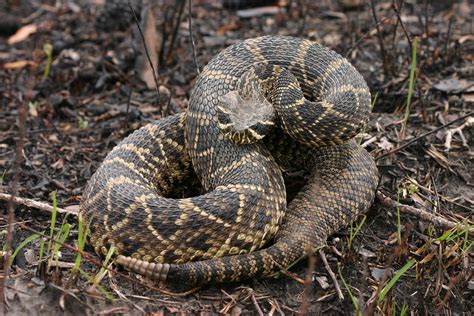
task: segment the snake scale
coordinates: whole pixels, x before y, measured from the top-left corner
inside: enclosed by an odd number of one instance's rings
[[[81,214],[90,225],[90,243],[99,254],[105,255],[112,244],[117,252],[116,263],[152,279],[190,284],[233,281],[270,274],[283,268],[322,244],[327,237],[368,209],[373,200],[378,178],[376,166],[371,156],[352,139],[366,124],[370,109],[370,92],[363,78],[348,61],[330,49],[305,39],[282,36],[263,36],[232,45],[214,57],[197,78],[187,111],[151,123],[134,132],[112,150],[87,184],[81,203]],[[282,170],[294,166],[311,171],[309,180],[287,207]],[[185,198],[170,198],[172,194],[182,183],[197,175],[205,191],[203,195]]]

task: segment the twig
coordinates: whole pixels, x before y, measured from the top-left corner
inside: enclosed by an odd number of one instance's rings
[[[445,62],[448,62],[450,58],[449,54],[449,44],[451,37],[452,30],[452,26],[454,19],[452,16],[449,20],[448,27],[447,36],[444,49]]]
[[[171,58],[174,48],[174,46],[178,33],[179,26],[186,2],[185,0],[181,0],[176,2],[176,6],[180,4],[181,4],[176,22],[176,23],[172,36],[170,45],[167,54],[166,59],[167,63]]]
[[[12,200],[13,203],[18,204],[24,205],[28,207],[31,207],[50,212],[53,212],[53,207],[50,205],[46,203],[37,201],[31,199],[18,197],[11,195],[13,194],[0,193],[0,200],[9,201],[7,200]],[[78,212],[77,211],[69,210],[57,207],[57,212],[62,213],[70,214],[76,216],[77,216]]]
[[[259,315],[260,316],[264,316],[264,314],[259,305],[255,297],[253,290],[252,289],[251,298],[253,302],[257,312]]]
[[[374,21],[376,28],[379,41],[382,60],[383,64],[384,73],[387,77],[389,74],[389,70],[387,54],[384,45],[383,35],[380,29],[380,28],[376,14],[374,2],[374,0],[371,0],[371,8]]]
[[[377,199],[383,206],[391,208],[399,208],[400,211],[404,213],[414,215],[424,220],[429,221],[448,229],[456,228],[457,227],[462,230],[468,229],[469,234],[474,234],[474,227],[470,228],[463,224],[453,222],[434,214],[428,212],[424,210],[411,206],[399,203],[394,200],[378,190],[376,194]]]
[[[197,56],[195,46],[192,28],[192,0],[189,0],[188,5],[188,17],[189,31],[191,43],[193,54],[193,59],[196,67],[197,73],[198,74],[200,74],[200,70],[199,65],[197,60]]]
[[[155,91],[156,93],[158,106],[161,112],[162,117],[166,116],[165,115],[163,106],[161,104],[160,99],[161,101],[159,90],[159,85],[156,72],[147,47],[142,29],[135,11],[132,5],[130,0],[128,0],[128,3],[130,8],[132,12],[141,37],[143,43],[146,56],[150,66],[152,68],[152,72],[155,83]]]
[[[295,274],[288,271],[286,268],[276,261],[272,259],[273,263],[280,269],[279,273],[281,273],[286,276],[294,280],[300,284],[304,285],[306,281],[300,278]]]
[[[303,0],[302,3],[299,4],[300,8],[301,8],[299,12],[299,17],[301,21],[297,31],[296,36],[300,37],[303,36],[303,33],[306,26],[308,13],[310,7],[307,1]]]
[[[348,50],[344,55],[345,58],[348,58],[350,54],[351,54],[355,47],[357,47],[359,43],[360,43],[364,40],[370,36],[371,32],[372,29],[368,31],[357,40]],[[392,19],[393,15],[392,15],[385,17],[376,24],[376,28],[379,25],[383,24],[387,21],[391,19]]]
[[[129,111],[131,102],[132,92],[133,94],[133,89],[132,85],[129,85],[129,91],[127,99],[126,111],[125,116],[126,117],[125,124],[125,129],[128,129],[129,123]]]
[[[321,250],[318,251],[318,252],[324,264],[324,266],[326,270],[330,276],[333,282],[340,301],[344,300],[344,298],[343,294],[341,290],[335,274],[332,270],[328,263],[325,253]]]
[[[401,10],[403,5],[403,1],[401,1],[398,8],[394,0],[392,3],[392,8],[396,15],[398,21],[406,37],[410,47],[412,47],[412,43],[411,38],[406,29],[402,21],[400,14],[400,10]]]
[[[375,160],[378,160],[385,157],[397,152],[409,146],[415,142],[427,136],[436,132],[453,124],[466,118],[474,115],[474,112],[470,112],[458,118],[435,129],[425,133],[419,136],[414,138],[403,145],[393,149],[375,158]]]
[[[305,287],[302,300],[302,303],[299,309],[299,314],[304,315],[306,314],[309,307],[310,306],[309,299],[310,294],[311,290],[311,286],[313,282],[313,273],[316,263],[316,258],[315,254],[311,251],[312,252],[308,252],[308,266],[305,278]]]
[[[5,244],[5,253],[3,263],[4,274],[0,284],[0,304],[2,308],[1,313],[5,305],[5,291],[4,291],[9,271],[10,248],[13,240],[13,231],[15,219],[14,206],[14,198],[18,192],[18,184],[20,179],[21,167],[23,160],[23,149],[25,140],[26,130],[27,107],[32,95],[33,80],[29,80],[26,94],[23,100],[21,100],[18,109],[18,140],[16,144],[15,151],[14,174],[11,189],[12,195],[8,198],[7,232]]]

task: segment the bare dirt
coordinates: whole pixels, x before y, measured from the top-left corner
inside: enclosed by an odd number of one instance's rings
[[[473,8],[468,1],[287,1],[285,5],[239,11],[223,7],[219,1],[197,0],[192,5],[192,24],[197,64],[201,68],[220,50],[243,39],[270,34],[299,36],[323,43],[349,59],[363,75],[371,88],[374,104],[371,121],[359,140],[376,157],[381,177],[379,191],[388,197],[377,199],[365,219],[331,237],[323,249],[328,261],[327,269],[319,254],[299,262],[279,277],[204,287],[184,296],[157,290],[158,285],[119,269],[107,273],[100,283],[104,291],[98,289],[82,274],[75,278],[72,267],[77,254],[72,247],[60,246],[59,267],[48,266],[45,259],[39,260],[40,238],[19,247],[35,231],[44,233],[47,245],[52,213],[20,204],[10,208],[7,198],[0,202],[0,250],[3,260],[0,290],[3,312],[13,315],[58,314],[149,314],[158,315],[191,312],[205,314],[351,314],[358,310],[364,314],[403,314],[404,309],[413,314],[472,314],[474,301],[473,259],[474,200],[473,179],[474,39]],[[59,207],[76,212],[84,185],[114,145],[135,129],[163,116],[155,92],[155,84],[147,63],[139,33],[125,1],[85,1],[10,0],[0,5],[0,192],[52,204],[51,193],[55,192]],[[133,2],[141,21],[145,40],[159,73],[158,82],[170,91],[171,103],[165,112],[172,113],[185,110],[197,74],[188,22],[188,7],[184,6],[180,18],[181,2],[162,0],[147,11],[137,2]],[[70,223],[71,230],[65,244],[75,247],[78,236],[76,216],[59,214],[57,224]],[[92,279],[98,275],[97,258],[89,247],[85,249],[94,259],[83,259],[81,267]],[[411,106],[404,116],[410,89],[410,67],[415,41],[417,45]],[[6,259],[13,253],[6,248],[9,226],[12,230],[11,250],[20,249],[8,269]],[[304,180],[304,175],[298,173],[290,177],[288,188],[291,194]],[[381,299],[388,284],[407,263],[413,264]],[[359,223],[361,228],[351,243],[351,233]],[[413,214],[412,209],[426,211],[427,217]],[[389,203],[397,200],[404,205],[398,209]],[[46,45],[51,45],[52,55],[49,62]],[[334,272],[337,283],[333,282],[328,270]],[[343,298],[338,298],[337,287],[341,289]],[[450,224],[467,226],[450,229]],[[114,299],[105,298],[105,291]]]

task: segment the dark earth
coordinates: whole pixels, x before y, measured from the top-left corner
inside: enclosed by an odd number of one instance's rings
[[[473,247],[474,225],[473,131],[474,121],[474,41],[473,4],[466,0],[456,1],[399,0],[387,1],[356,0],[327,1],[263,1],[263,7],[252,7],[257,1],[192,0],[191,12],[195,59],[189,25],[188,1],[132,1],[150,57],[158,73],[159,99],[141,37],[127,0],[1,0],[0,5],[0,239],[2,264],[0,274],[0,313],[13,315],[74,314],[261,314],[366,314],[415,315],[442,314],[471,315],[474,309]],[[168,114],[185,110],[199,69],[223,48],[247,38],[270,34],[292,35],[318,41],[347,57],[364,76],[372,92],[373,112],[369,125],[358,139],[375,158],[381,175],[378,197],[367,215],[328,239],[319,252],[297,263],[273,278],[251,280],[239,283],[207,286],[184,293],[180,286],[165,287],[113,266],[101,273],[97,265],[101,261],[88,246],[80,262],[81,272],[73,268],[78,252],[79,233],[76,214],[84,186],[105,156],[120,140],[137,128]],[[12,195],[51,205],[54,191],[58,206],[71,214],[59,213],[50,239],[52,213],[45,207],[13,202]],[[305,173],[287,169],[287,189],[291,197],[305,181]],[[183,184],[182,194],[200,194],[199,185]],[[65,241],[47,251],[48,242],[61,241],[62,234]]]

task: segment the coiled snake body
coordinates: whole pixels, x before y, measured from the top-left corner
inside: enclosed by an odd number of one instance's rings
[[[365,124],[369,115],[370,93],[361,75],[342,56],[320,45],[303,39],[280,36],[267,36],[248,40],[225,49],[206,66],[198,78],[187,111],[158,121],[139,129],[115,147],[87,184],[81,204],[81,212],[87,221],[92,218],[90,242],[98,253],[105,254],[113,243],[119,253],[116,262],[131,270],[161,281],[197,283],[232,281],[269,274],[289,264],[322,244],[328,235],[336,231],[369,207],[373,199],[378,176],[374,161],[366,151],[350,140]],[[298,166],[311,171],[310,180],[287,207],[281,167]],[[191,176],[193,167],[207,193],[201,196],[179,199],[167,198],[176,186]],[[274,244],[262,250],[272,239]]]

